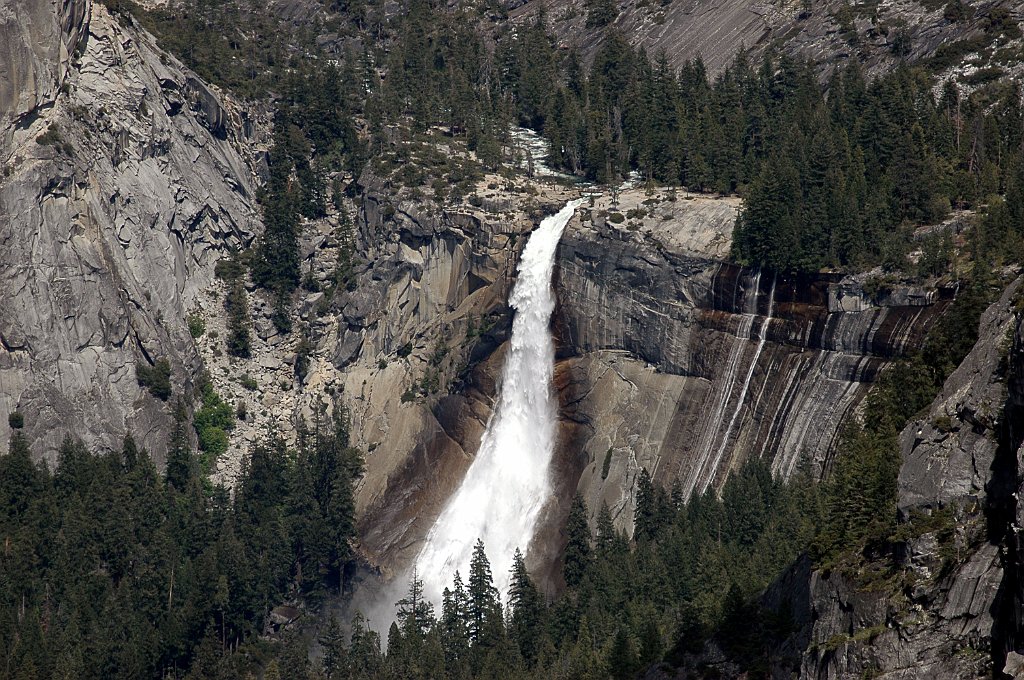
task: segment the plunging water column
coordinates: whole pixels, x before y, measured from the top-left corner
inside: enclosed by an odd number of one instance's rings
[[[508,585],[508,574],[516,547],[525,552],[533,537],[539,514],[552,492],[550,465],[554,447],[557,411],[551,388],[554,364],[554,348],[549,325],[555,302],[552,284],[555,254],[562,232],[581,201],[575,199],[556,214],[544,219],[528,240],[519,263],[518,278],[509,301],[515,315],[496,406],[482,438],[479,450],[463,481],[433,525],[415,562],[419,577],[423,579],[425,595],[439,605],[444,587],[449,587],[457,569],[465,578],[476,539],[484,541],[497,588],[504,598]]]

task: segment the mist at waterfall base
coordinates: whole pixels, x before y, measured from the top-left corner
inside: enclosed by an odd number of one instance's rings
[[[517,280],[509,302],[515,313],[496,406],[487,426],[478,451],[463,480],[431,528],[414,563],[417,575],[423,582],[424,594],[439,611],[444,588],[450,588],[457,570],[466,582],[473,549],[477,539],[483,540],[495,583],[502,600],[506,600],[514,551],[518,548],[525,554],[533,538],[539,516],[551,495],[550,465],[554,449],[557,409],[552,389],[554,346],[549,327],[555,301],[552,280],[556,251],[562,232],[582,200],[571,201],[556,214],[546,217],[530,236],[520,259]],[[405,594],[412,572],[410,568],[379,595],[370,619],[374,627],[389,625],[395,615],[394,602]]]

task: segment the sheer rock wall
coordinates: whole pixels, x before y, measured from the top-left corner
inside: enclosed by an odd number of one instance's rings
[[[788,479],[802,464],[818,476],[829,467],[838,432],[886,363],[916,345],[953,293],[900,286],[875,301],[863,291],[863,280],[836,276],[776,277],[732,265],[690,248],[674,235],[688,231],[725,232],[732,223],[700,203],[683,202],[674,219],[648,221],[643,228],[599,220],[572,223],[560,249],[558,285],[566,455],[576,461],[580,487],[593,514],[606,502],[621,528],[631,532],[636,478],[644,467],[666,488],[678,480],[687,495],[722,486],[729,473],[751,456],[767,457],[776,475]]]
[[[0,386],[0,414],[21,411],[36,454],[51,460],[62,438],[70,432],[95,449],[115,449],[129,430],[160,460],[171,423],[171,406],[152,397],[136,380],[135,365],[166,357],[171,362],[177,395],[187,391],[201,363],[184,322],[198,292],[210,285],[216,260],[228,249],[251,241],[257,221],[250,172],[232,144],[242,125],[209,89],[172,58],[158,51],[147,33],[118,23],[102,5],[85,2],[50,3],[20,1],[13,20],[8,17],[0,44],[19,53],[15,60],[0,56],[8,71],[0,75],[0,116],[11,123],[0,140]],[[5,417],[0,429],[0,448],[6,449],[10,434]]]
[[[898,504],[903,523],[943,511],[945,520],[921,532],[904,525],[905,539],[896,546],[897,573],[873,580],[838,569],[828,572],[817,570],[804,557],[769,588],[763,603],[770,609],[791,611],[797,631],[780,650],[779,678],[796,671],[800,676],[826,679],[870,676],[892,680],[926,677],[948,680],[968,678],[1019,677],[1022,646],[1020,556],[1020,462],[1024,408],[1024,327],[1016,310],[1022,283],[1018,278],[982,316],[979,341],[931,405],[901,433],[902,464],[899,475]]]

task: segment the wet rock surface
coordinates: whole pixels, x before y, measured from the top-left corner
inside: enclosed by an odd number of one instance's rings
[[[737,206],[728,199],[648,197],[643,218],[635,208],[621,207],[617,223],[614,209],[597,204],[569,226],[559,254],[557,330],[564,370],[570,374],[562,401],[574,432],[570,445],[584,448],[586,462],[578,483],[593,513],[605,502],[624,530],[631,532],[635,479],[643,467],[667,487],[678,478],[685,494],[721,487],[730,472],[750,456],[766,456],[775,474],[787,479],[802,463],[817,475],[828,466],[840,428],[889,361],[916,346],[954,292],[894,284],[883,296],[865,293],[866,278],[833,276],[775,277],[723,263]]]
[[[901,432],[902,462],[899,478],[899,508],[905,537],[896,547],[894,571],[852,573],[840,567],[828,572],[813,570],[808,559],[803,558],[770,587],[762,603],[771,610],[792,612],[797,630],[779,651],[788,659],[774,670],[779,677],[798,671],[801,677],[836,678],[875,677],[893,679],[932,677],[940,679],[1018,677],[1020,596],[1017,493],[1019,462],[1024,337],[1016,309],[1021,283],[1018,278],[982,316],[978,342],[925,413]],[[982,403],[991,409],[989,418],[978,418]],[[914,531],[915,522],[928,530]]]

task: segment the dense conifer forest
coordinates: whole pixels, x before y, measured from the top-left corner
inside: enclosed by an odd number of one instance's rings
[[[382,641],[361,616],[268,640],[262,636],[271,608],[289,600],[313,609],[346,588],[354,562],[354,486],[362,472],[362,455],[350,446],[345,412],[322,409],[291,449],[272,432],[251,448],[233,496],[207,481],[208,451],[223,445],[232,414],[211,389],[196,395],[199,418],[192,424],[161,371],[138,377],[178,415],[164,473],[127,437],[121,452],[95,455],[69,437],[53,470],[30,459],[28,441],[18,433],[0,462],[0,677],[35,678],[630,678],[654,663],[681,664],[710,640],[755,676],[766,672],[793,621],[760,605],[759,594],[801,554],[826,569],[868,565],[880,580],[892,573],[892,542],[916,526],[895,526],[899,429],[930,401],[975,341],[978,318],[1000,289],[1004,266],[1024,256],[1024,120],[1019,83],[996,81],[965,93],[950,84],[937,88],[927,65],[909,64],[870,80],[855,61],[834,74],[774,52],[755,62],[743,56],[713,79],[698,60],[675,72],[664,56],[643,54],[611,31],[589,66],[573,49],[560,49],[540,19],[511,30],[496,3],[466,8],[413,0],[407,12],[386,22],[365,2],[332,6],[332,28],[363,41],[328,60],[307,33],[241,3],[189,1],[144,11],[127,0],[109,0],[112,10],[137,19],[200,75],[244,98],[273,98],[275,110],[267,180],[261,199],[266,230],[251,250],[224,262],[217,274],[228,283],[229,352],[244,357],[251,351],[243,277],[274,295],[278,330],[290,331],[290,296],[302,283],[298,242],[303,223],[356,196],[357,177],[368,168],[420,186],[442,177],[438,202],[463,200],[461,185],[484,170],[511,172],[510,126],[531,127],[551,142],[551,163],[582,180],[613,185],[635,171],[643,181],[744,198],[732,248],[736,261],[779,272],[884,269],[926,277],[957,276],[960,293],[919,351],[897,362],[868,396],[862,420],[843,433],[830,477],[819,484],[806,473],[783,485],[757,460],[731,475],[721,492],[690,498],[641,476],[632,538],[616,531],[607,508],[599,508],[594,531],[579,497],[569,513],[561,595],[542,594],[518,555],[509,593],[496,592],[484,545],[478,544],[470,571],[451,584],[439,612],[424,599],[416,577],[396,607],[397,620]],[[940,222],[956,209],[976,213],[959,250],[942,237],[924,242],[924,257],[913,267],[907,260],[917,226]],[[474,161],[415,164],[412,154],[436,133],[472,152]],[[354,288],[349,233],[332,287]],[[594,1],[592,26],[604,26],[614,8]],[[190,450],[188,427],[192,426],[203,450]]]
[[[246,646],[264,627],[269,610],[291,596],[317,601],[339,590],[351,561],[354,520],[353,482],[361,473],[362,455],[349,446],[345,414],[321,412],[313,425],[301,431],[297,449],[290,450],[272,433],[250,450],[232,500],[225,487],[213,487],[201,472],[200,456],[189,447],[185,415],[179,403],[177,427],[170,445],[165,473],[159,473],[148,454],[127,437],[121,452],[94,455],[69,437],[63,442],[54,472],[30,459],[29,443],[21,433],[13,437],[8,454],[0,458],[0,677],[22,679],[49,678],[240,677],[269,651]]]

